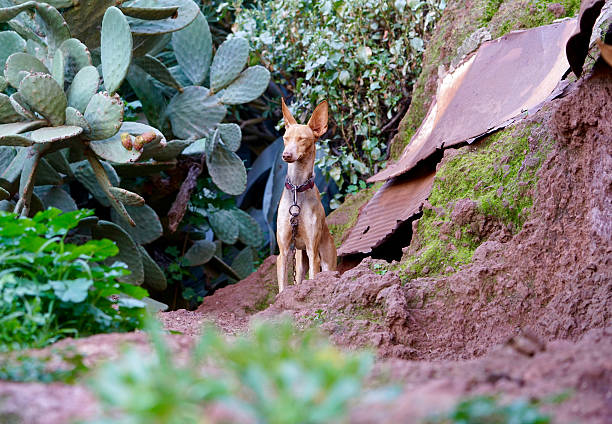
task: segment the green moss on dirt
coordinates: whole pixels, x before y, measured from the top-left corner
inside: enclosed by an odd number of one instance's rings
[[[423,60],[422,71],[413,89],[410,107],[400,124],[398,134],[390,148],[390,160],[397,160],[425,117],[437,88],[438,69],[441,65],[448,69],[449,64],[455,59],[462,44],[473,32],[482,27],[486,27],[494,39],[515,30],[531,28],[552,23],[557,17],[546,8],[553,3],[560,3],[564,8],[563,18],[578,14],[581,0],[472,0],[474,1],[450,1],[427,44]]]
[[[450,220],[455,202],[462,199],[471,199],[477,203],[477,213],[510,229],[515,233],[519,231],[530,214],[533,202],[532,194],[537,182],[536,174],[552,145],[552,141],[546,136],[540,139],[538,145],[529,142],[530,135],[540,127],[539,123],[521,123],[487,137],[474,145],[463,148],[460,152],[443,163],[436,175],[429,201],[432,207],[425,210],[417,225],[415,240],[416,251],[410,251],[402,260],[398,267],[403,273],[404,278],[414,278],[426,275],[440,275],[453,272],[462,265],[470,262],[476,248],[484,241],[468,224],[460,228]],[[440,233],[443,226],[452,228],[444,234]]]
[[[360,208],[369,201],[377,190],[381,187],[382,183],[377,183],[354,194],[348,195],[342,205],[327,217],[327,223],[331,234],[334,239],[336,247],[339,247],[348,234],[348,230],[351,229],[356,222],[358,217]]]

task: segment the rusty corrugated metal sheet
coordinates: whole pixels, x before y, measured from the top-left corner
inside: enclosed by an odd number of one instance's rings
[[[566,47],[566,53],[568,61],[572,70],[576,76],[580,76],[589,48],[590,40],[594,25],[605,3],[605,0],[582,0],[578,20],[579,24],[577,25],[574,33],[567,42]]]
[[[482,44],[477,52],[465,60],[451,73],[444,78],[438,89],[438,93],[425,119],[398,161],[372,177],[368,181],[383,181],[402,174],[413,168],[417,163],[433,154],[436,150],[471,140],[509,122],[523,111],[529,110],[543,102],[554,90],[569,66],[565,53],[566,42],[575,29],[577,20],[570,19],[561,22],[524,31],[518,31]]]
[[[419,212],[424,202],[431,192],[435,171],[431,170],[422,172],[409,178],[400,177],[389,181],[384,184],[364,208],[358,218],[348,237],[338,250],[340,256],[359,253],[369,253],[375,248],[384,242],[387,237],[393,233],[400,224]]]

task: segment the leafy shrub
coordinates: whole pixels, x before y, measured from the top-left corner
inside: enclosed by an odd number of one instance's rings
[[[88,371],[88,367],[84,364],[84,356],[70,349],[58,351],[53,350],[52,354],[41,356],[32,356],[21,354],[16,355],[10,354],[5,354],[0,357],[0,381],[27,382],[39,382],[48,383],[58,381],[66,383],[73,383],[79,377]],[[57,366],[57,361],[61,361],[62,366]],[[49,365],[54,362],[53,368]]]
[[[363,389],[364,379],[371,368],[373,357],[368,353],[342,353],[311,331],[297,333],[289,322],[277,324],[258,324],[249,335],[240,337],[231,342],[224,336],[210,328],[205,331],[187,363],[182,365],[173,360],[160,331],[154,328],[150,333],[155,352],[151,355],[144,356],[135,349],[129,350],[120,360],[111,362],[101,368],[91,383],[92,388],[102,402],[102,409],[108,413],[114,423],[198,423],[210,411],[223,412],[221,422],[308,423],[334,422],[346,416],[348,404],[353,400],[373,392]],[[109,422],[102,419],[94,422]]]
[[[331,108],[330,115],[333,120],[331,139],[323,140],[320,147],[329,154],[321,155],[320,164],[342,188],[357,184],[359,179],[371,174],[383,165],[386,140],[382,129],[395,115],[403,113],[402,104],[409,96],[413,82],[421,69],[421,61],[427,32],[431,30],[445,4],[444,0],[417,1],[363,0],[353,1],[259,0],[254,8],[246,8],[237,14],[236,35],[248,38],[264,63],[269,67],[276,81],[293,89],[296,99],[291,108],[305,114],[309,111],[307,105],[313,105],[327,98]]]
[[[428,423],[434,424],[546,424],[552,422],[549,416],[541,413],[537,408],[535,403],[524,400],[517,400],[505,405],[500,405],[496,398],[489,396],[480,396],[462,401],[456,405],[454,409],[445,416],[429,420]]]
[[[13,213],[0,212],[0,350],[4,351],[27,347],[40,347],[66,336],[81,336],[104,332],[130,331],[141,326],[145,304],[133,298],[141,298],[148,294],[145,290],[128,284],[119,282],[117,278],[127,273],[123,264],[116,262],[109,266],[101,263],[119,253],[116,245],[110,240],[91,240],[79,245],[67,242],[68,232],[79,224],[80,220],[91,215],[92,211],[82,210],[62,214],[58,209],[51,208],[30,218],[20,217]]]

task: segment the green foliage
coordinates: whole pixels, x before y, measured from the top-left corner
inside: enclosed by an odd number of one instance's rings
[[[484,241],[476,230],[467,225],[463,227],[451,226],[452,222],[451,215],[455,202],[462,199],[471,199],[477,203],[477,213],[505,226],[515,233],[519,231],[529,216],[533,202],[532,191],[537,181],[537,172],[550,147],[550,141],[539,146],[532,146],[529,141],[531,132],[539,130],[539,124],[520,124],[499,132],[468,148],[464,152],[454,156],[443,164],[437,172],[429,200],[432,207],[425,209],[417,227],[416,242],[422,249],[403,258],[401,267],[405,269],[408,277],[415,277],[427,274],[443,273],[448,266],[455,268],[470,262],[476,248]],[[443,236],[441,230],[446,225],[452,229]]]
[[[29,347],[41,347],[66,336],[84,336],[103,332],[130,331],[141,326],[144,309],[144,303],[124,297],[142,298],[147,294],[145,290],[117,281],[126,271],[124,265],[119,262],[104,266],[103,261],[116,255],[118,250],[114,243],[108,240],[92,240],[79,245],[67,242],[68,232],[77,226],[82,219],[91,215],[92,211],[78,211],[63,213],[55,208],[38,213],[32,218],[19,217],[13,213],[0,212],[0,351]]]
[[[199,423],[211,407],[224,412],[227,422],[263,422],[273,424],[338,422],[346,419],[348,407],[353,400],[367,401],[367,397],[375,391],[364,389],[364,380],[373,365],[373,355],[364,352],[342,353],[313,331],[299,332],[288,322],[276,324],[258,324],[248,334],[229,341],[225,336],[210,328],[205,330],[187,363],[175,361],[159,330],[155,328],[149,332],[155,353],[144,356],[135,349],[127,351],[123,357],[102,367],[91,382],[91,387],[100,400],[106,416],[91,423],[101,423],[112,418],[113,423]],[[391,389],[381,392],[390,398],[394,393]]]
[[[335,124],[331,139],[322,141],[320,148],[326,150],[319,165],[346,191],[346,187],[384,167],[386,136],[381,129],[401,111],[401,101],[407,97],[421,69],[421,58],[424,51],[426,38],[445,6],[445,0],[415,1],[369,0],[344,1],[259,0],[254,8],[245,7],[237,16],[237,35],[250,39],[256,51],[273,72],[274,80],[293,89],[296,100],[290,107],[293,111],[307,112],[308,105],[315,105],[324,99],[329,100],[331,117]],[[298,120],[304,121],[307,117],[302,115]]]
[[[502,406],[495,397],[487,396],[479,396],[470,399],[464,400],[458,403],[453,410],[441,417],[432,418],[426,422],[429,424],[539,424],[547,424],[551,422],[551,417],[540,412],[536,403],[524,400],[516,400]]]
[[[0,356],[0,381],[27,382],[36,382],[49,383],[58,381],[66,383],[72,383],[90,369],[84,363],[84,356],[69,349],[63,350],[53,350],[50,354],[43,356],[31,356],[24,354],[4,354]],[[59,360],[62,364],[61,368],[57,366]],[[55,364],[53,368],[49,364]]]

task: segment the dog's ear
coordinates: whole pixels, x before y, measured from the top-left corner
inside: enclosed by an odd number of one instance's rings
[[[281,98],[282,104],[282,110],[284,121],[285,127],[289,127],[287,126],[292,125],[298,124],[297,123],[295,119],[292,115],[289,109],[286,105],[284,99],[285,98]]]
[[[327,131],[328,123],[328,105],[327,101],[322,101],[315,109],[308,123],[308,125],[311,129],[317,138],[321,137]]]

